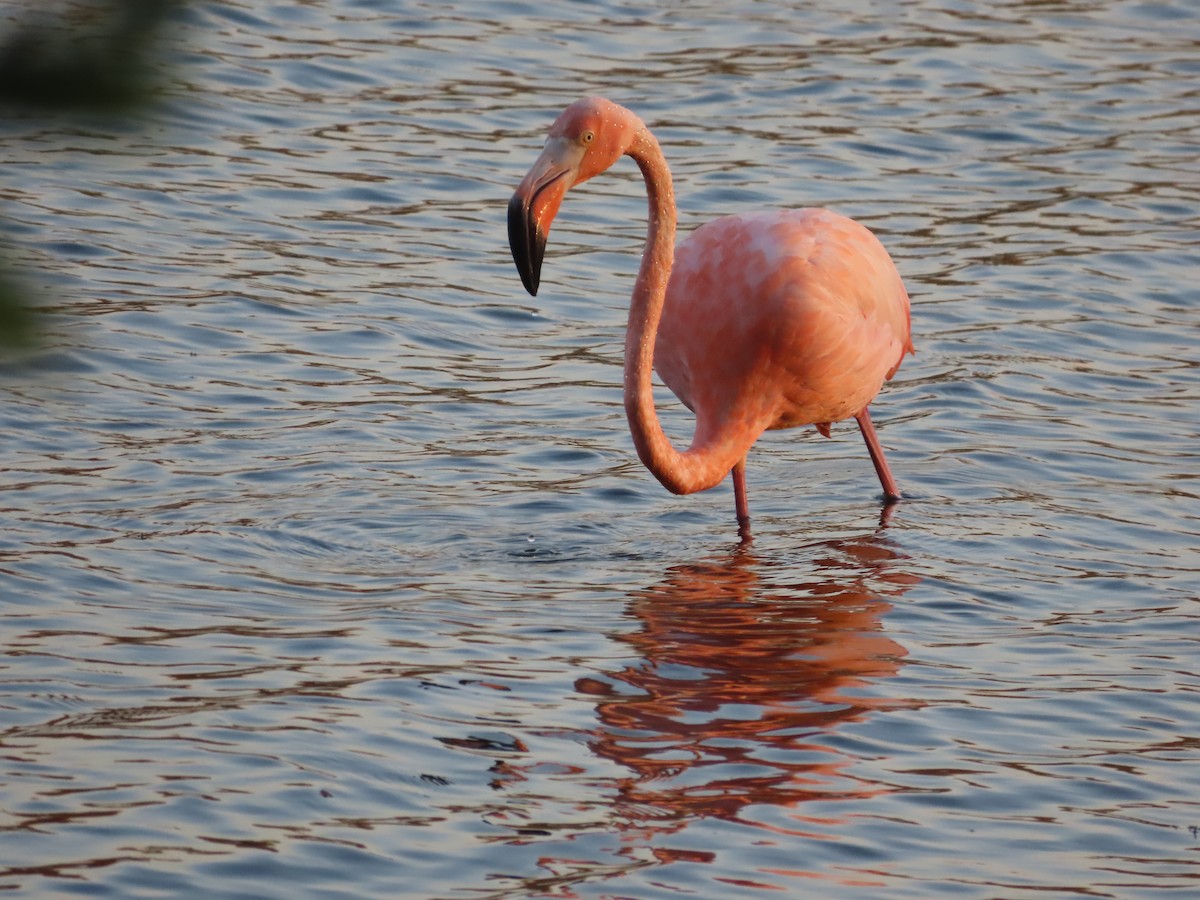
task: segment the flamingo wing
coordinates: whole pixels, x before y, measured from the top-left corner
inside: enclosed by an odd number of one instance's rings
[[[663,380],[697,416],[696,447],[735,440],[747,449],[765,429],[834,422],[860,413],[894,373],[905,353],[912,352],[908,297],[890,256],[869,229],[843,216],[821,209],[800,209],[720,218],[701,227],[677,250],[656,343],[655,366]]]

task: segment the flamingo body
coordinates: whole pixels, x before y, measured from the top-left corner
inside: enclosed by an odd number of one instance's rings
[[[668,285],[655,347],[654,365],[664,382],[697,417],[697,438],[701,442],[730,429],[755,440],[766,430],[835,422],[851,417],[867,406],[910,349],[908,296],[888,252],[865,226],[825,209],[797,209],[724,217],[703,225],[678,248]]]
[[[750,537],[745,477],[746,454],[765,430],[813,424],[828,437],[830,424],[853,416],[858,422],[888,502],[901,496],[870,419],[869,405],[912,348],[908,297],[894,263],[876,237],[863,225],[824,209],[783,210],[724,217],[702,226],[676,250],[674,244],[676,217],[672,179],[658,142],[637,115],[603,98],[586,98],[570,105],[552,125],[543,151],[514,194],[508,208],[510,248],[526,289],[536,295],[548,231],[568,189],[606,170],[626,154],[642,168],[649,200],[648,237],[630,303],[625,353],[625,406],[635,447],[645,466],[673,493],[706,490],[732,474],[739,527],[744,538]],[[689,449],[678,451],[664,433],[654,408],[652,368],[696,416],[696,431]]]

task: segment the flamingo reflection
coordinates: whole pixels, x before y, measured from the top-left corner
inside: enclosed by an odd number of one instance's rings
[[[907,651],[882,631],[881,618],[916,579],[904,573],[897,553],[882,534],[831,541],[808,548],[801,578],[758,560],[746,544],[728,557],[673,568],[665,580],[633,597],[629,608],[642,627],[623,638],[640,660],[601,677],[579,679],[577,689],[596,698],[599,725],[590,742],[594,750],[632,773],[618,781],[619,818],[633,831],[673,831],[700,817],[736,818],[752,803],[792,807],[809,799],[863,798],[885,790],[847,774],[852,758],[830,745],[829,736],[841,725],[898,702],[868,695],[871,684],[896,674]]]

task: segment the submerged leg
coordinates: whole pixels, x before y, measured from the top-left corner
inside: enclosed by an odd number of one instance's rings
[[[746,458],[744,457],[733,466],[732,475],[735,497],[735,505],[739,534],[743,541],[750,540],[750,520],[746,490],[745,469]]]
[[[879,441],[869,414],[869,408],[865,407],[855,417],[859,425],[884,492],[885,499],[890,502],[901,498],[900,492],[886,460],[883,449]]]

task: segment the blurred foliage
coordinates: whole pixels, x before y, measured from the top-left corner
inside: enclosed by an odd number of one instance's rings
[[[153,58],[159,32],[168,12],[179,4],[174,0],[93,0],[52,8],[34,8],[24,14],[7,37],[0,42],[0,101],[39,110],[118,114],[144,103],[153,92],[156,69]]]
[[[33,2],[18,8],[0,8],[0,118],[36,117],[86,118],[93,123],[98,116],[114,119],[135,113],[156,96],[163,66],[160,58],[162,29],[170,13],[182,5],[182,0],[74,0],[70,2]],[[40,329],[23,287],[7,257],[0,252],[0,349],[27,347],[36,342]]]
[[[28,305],[24,295],[14,277],[9,274],[6,266],[0,261],[0,344],[10,348],[27,348],[36,343],[39,331],[35,314]]]

